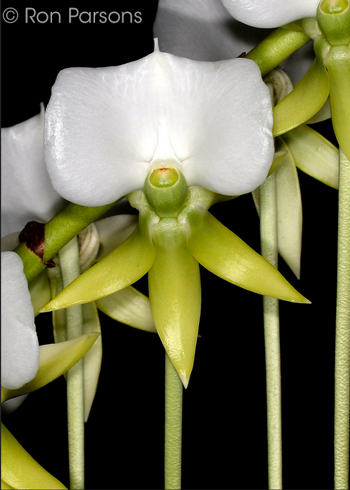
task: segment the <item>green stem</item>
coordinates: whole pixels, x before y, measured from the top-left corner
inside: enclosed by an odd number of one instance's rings
[[[340,149],[339,207],[338,230],[338,254],[337,287],[336,328],[335,369],[335,473],[334,480],[336,489],[347,489],[349,474],[349,423],[350,413],[349,409],[350,391],[350,288],[350,162]]]
[[[165,489],[181,489],[181,464],[182,442],[182,411],[183,389],[182,383],[167,354],[166,353],[165,372],[165,458],[164,462],[165,478]]]
[[[268,448],[268,476],[270,489],[282,489],[282,425],[281,402],[281,380],[280,357],[279,312],[279,303],[277,299],[267,296],[263,296],[264,320],[265,349],[267,406]],[[264,183],[260,188],[260,219],[261,241],[261,250],[262,254],[271,264],[277,268],[278,260],[277,216],[275,175],[273,173]]]
[[[60,212],[45,225],[44,262],[51,260],[57,254],[61,248],[80,232],[90,224],[99,218],[117,203],[115,202],[104,206],[94,207],[86,207],[70,203]],[[14,250],[21,258],[24,264],[24,271],[29,282],[35,277],[45,268],[45,265],[39,257],[27,247],[26,243],[22,243]]]
[[[311,40],[302,30],[292,30],[282,27],[275,30],[247,54],[246,58],[253,60],[257,63],[263,75],[264,75],[276,67],[284,60]]]
[[[70,489],[84,489],[84,370],[83,359],[80,359],[67,373],[67,396],[68,430],[69,464],[70,482]],[[59,253],[59,258],[63,282],[64,288],[80,274],[78,239],[75,237],[62,248]],[[67,335],[67,340],[75,338],[83,334],[83,314],[82,305],[76,305],[66,309]]]

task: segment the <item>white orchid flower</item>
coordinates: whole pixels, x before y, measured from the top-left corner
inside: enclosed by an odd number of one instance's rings
[[[234,18],[247,25],[262,28],[275,28],[300,19],[311,17],[315,17],[319,0],[291,0],[287,1],[273,0],[259,1],[261,0],[222,0],[223,4]]]
[[[219,0],[196,0],[189,2],[185,0],[159,0],[158,8],[154,26],[154,35],[158,38],[163,50],[170,53],[196,60],[213,61],[236,58],[243,53],[247,53],[268,35],[270,31],[258,29],[244,24],[234,18]],[[281,65],[293,81],[301,79],[310,66],[314,57],[312,46],[308,44],[289,57],[288,62]]]
[[[110,203],[135,190],[143,188],[145,180],[151,170],[165,166],[179,169],[184,175],[188,185],[198,185],[218,193],[231,196],[247,193],[259,186],[265,179],[273,158],[272,113],[270,96],[255,63],[244,59],[237,59],[210,63],[195,61],[160,52],[157,46],[153,54],[122,66],[102,68],[73,68],[64,70],[60,73],[52,90],[52,96],[46,112],[45,154],[48,171],[56,191],[66,199],[84,206],[98,206]]]
[[[20,388],[34,378],[37,372],[39,365],[39,346],[34,319],[34,314],[27,282],[23,270],[23,263],[19,256],[13,252],[2,252],[1,257],[2,264],[1,285],[2,291],[1,295],[2,303],[1,321],[2,325],[1,332],[1,386],[8,389],[16,389]]]
[[[64,205],[64,201],[53,188],[46,169],[44,161],[43,136],[44,128],[44,109],[42,105],[39,114],[23,122],[11,127],[1,129],[2,148],[1,152],[2,166],[1,203],[2,207],[1,216],[1,237],[19,231],[30,221],[36,220],[45,222],[52,218]]]

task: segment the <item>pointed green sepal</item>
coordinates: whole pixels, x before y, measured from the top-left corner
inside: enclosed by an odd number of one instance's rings
[[[277,211],[277,229],[278,251],[288,265],[297,277],[300,278],[300,266],[302,231],[302,208],[299,181],[293,158],[284,142],[279,137],[276,141],[279,150],[284,156],[283,163],[276,168],[275,176]],[[260,215],[260,188],[256,188],[252,193],[255,206]]]
[[[162,219],[155,228],[153,234],[153,240],[156,251],[156,259],[149,273],[149,294],[155,324],[159,335],[170,359],[186,389],[193,366],[198,333],[201,304],[201,291],[199,267],[198,263],[187,250],[184,234],[182,227],[176,219]]]
[[[287,151],[287,154],[283,162],[275,172],[276,184],[277,220],[278,249],[280,254],[297,277],[300,278],[300,268],[302,237],[302,206],[299,180],[296,167],[291,153],[282,138],[277,138],[277,145],[278,149]]]
[[[300,294],[269,262],[251,248],[237,236],[207,212],[203,215],[197,213],[190,217],[190,231],[187,243],[187,247],[197,261],[206,268],[223,279],[238,286],[256,293],[288,301],[302,303],[310,303],[307,299]]]
[[[21,445],[4,425],[1,423],[1,476],[2,484],[1,488],[24,489],[65,489],[67,488],[49,473],[38,463],[30,455]]]
[[[327,55],[326,64],[331,82],[330,95],[330,102],[333,127],[340,147],[348,159],[350,159],[350,70],[350,48],[347,46],[333,46]]]
[[[91,302],[111,294],[128,286],[135,282],[148,272],[154,262],[155,252],[148,233],[142,230],[139,225],[129,238],[95,265],[82,274],[64,289],[41,310],[43,312],[66,308],[73,305]]]
[[[84,421],[87,422],[90,412],[96,393],[101,369],[102,359],[102,343],[101,328],[96,303],[89,303],[82,306],[83,312],[83,329],[85,335],[95,332],[100,333],[93,345],[87,352],[84,357],[83,367],[84,389]]]
[[[37,374],[34,379],[20,388],[15,390],[10,390],[1,388],[1,402],[28,393],[32,392],[46,385],[64,373],[80,360],[93,345],[100,334],[93,332],[68,341],[55,344],[49,344],[40,346],[39,359],[39,368]]]
[[[153,320],[149,299],[143,294],[133,287],[130,286],[115,293],[95,301],[98,309],[111,318],[121,323],[143,330],[155,333],[157,332]]]
[[[314,178],[333,188],[338,189],[339,183],[339,150],[325,138],[313,129],[306,125],[302,125],[284,134],[283,138],[293,156],[295,164],[299,169]]]
[[[278,136],[304,123],[317,113],[322,107],[326,101],[330,90],[330,84],[329,77],[322,63],[316,59],[306,74],[296,86],[293,91],[274,107],[273,112],[274,121],[273,130],[274,136]]]

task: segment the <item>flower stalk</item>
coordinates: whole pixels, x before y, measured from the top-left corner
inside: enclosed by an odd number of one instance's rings
[[[69,469],[71,489],[84,489],[84,380],[83,359],[80,359],[67,373],[67,402],[68,424]],[[59,255],[60,265],[62,273],[63,287],[65,287],[77,277],[80,275],[78,238],[73,238],[60,250]],[[81,305],[75,305],[66,309],[67,337],[68,340],[73,339],[83,334],[83,311]]]
[[[280,345],[279,320],[279,301],[275,298],[264,295],[263,300],[264,334],[265,342],[266,385],[267,395],[267,419],[268,441],[268,480],[270,489],[282,488],[282,423],[281,390]],[[268,260],[274,267],[278,268],[278,237],[277,226],[276,183],[275,173],[272,173],[260,188],[260,218],[261,250],[262,256]]]
[[[165,368],[165,442],[164,465],[164,477],[165,489],[181,489],[181,472],[182,464],[181,460],[182,454],[182,416],[183,394],[183,388],[182,381],[166,353]]]
[[[350,407],[349,403],[350,397],[350,276],[350,162],[340,149],[340,171],[339,196],[338,241],[337,294],[336,323],[335,373],[335,446],[334,450],[335,458],[335,474],[334,479],[335,489],[347,489],[349,484],[349,429]]]

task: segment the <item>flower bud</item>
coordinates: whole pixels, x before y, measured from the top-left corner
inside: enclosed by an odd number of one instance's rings
[[[144,191],[148,201],[156,214],[160,217],[176,217],[179,213],[185,203],[187,196],[187,184],[184,176],[178,169],[164,166],[153,170],[146,179],[144,187]]]

